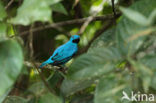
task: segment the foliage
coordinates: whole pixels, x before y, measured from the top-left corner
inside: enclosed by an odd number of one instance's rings
[[[7,16],[4,8],[1,2],[0,3],[0,21],[4,20],[2,19],[5,18]]]
[[[1,61],[0,65],[0,68],[2,68],[0,75],[0,82],[1,84],[0,89],[1,93],[0,91],[0,97],[6,93],[10,89],[17,78],[17,77],[19,74],[22,68],[23,61],[23,57],[21,48],[17,42],[12,40],[7,40],[0,43],[0,50],[1,48],[0,55],[1,53],[0,58],[1,56],[0,61]]]
[[[18,7],[17,16],[11,19],[11,23],[16,24],[20,24],[27,25],[31,24],[36,21],[43,21],[41,22],[51,21],[51,7],[50,9],[49,5],[52,5],[60,1],[58,0],[40,0],[42,1],[35,0],[31,1],[33,0],[24,0],[24,1],[21,7],[19,9]]]
[[[71,2],[70,0],[66,0],[62,1],[58,0],[15,0],[9,7],[3,6],[8,4],[8,1],[4,1],[0,1],[0,80],[0,103],[76,103],[130,103],[134,101],[121,100],[124,91],[130,96],[132,91],[150,94],[151,93],[156,94],[156,32],[156,0],[133,0],[133,3],[128,0],[130,4],[125,3],[124,0],[119,0],[115,5],[116,11],[121,11],[122,15],[117,20],[111,19],[115,23],[111,26],[104,30],[101,28],[111,20],[99,21],[90,22],[81,37],[80,47],[79,51],[87,48],[88,51],[80,55],[79,54],[66,65],[68,69],[65,73],[52,67],[50,71],[48,66],[41,70],[42,74],[38,73],[37,69],[34,63],[44,60],[53,53],[48,51],[53,50],[59,45],[67,41],[69,38],[66,34],[78,32],[79,25],[80,23],[73,24],[68,26],[61,26],[57,25],[49,29],[48,25],[57,22],[62,22],[73,19],[82,18],[90,15],[98,8],[102,1],[102,0],[97,1],[93,0],[84,0]],[[113,13],[110,1],[106,1],[103,6],[103,9],[96,16],[103,15],[101,16]],[[39,28],[43,25],[42,31],[32,32],[33,27]],[[25,30],[30,32],[26,35],[22,34]],[[32,65],[28,65],[27,61],[32,63]],[[50,87],[54,92],[49,90]],[[43,81],[45,77],[45,81]]]

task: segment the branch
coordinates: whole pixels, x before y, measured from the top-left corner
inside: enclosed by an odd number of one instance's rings
[[[24,64],[25,65],[28,67],[33,67],[33,63],[29,62],[30,61],[25,61]],[[51,66],[47,66],[43,67],[43,69],[48,68],[46,69],[52,70],[56,70]],[[34,62],[37,67],[38,67],[43,63],[38,62]]]
[[[42,26],[32,29],[32,32],[35,32],[50,28],[54,28],[64,26],[75,24],[81,24],[85,22],[87,20],[89,20],[87,19],[91,17],[87,17],[85,18],[77,19],[65,21],[51,24],[43,26]],[[96,21],[113,20],[111,19],[113,19],[113,15],[111,14],[103,16],[99,16],[93,17],[93,20],[92,18],[91,22]],[[29,33],[29,31],[25,31],[20,33],[21,36],[25,35]],[[116,15],[121,15],[119,13]]]
[[[5,6],[5,10],[7,10],[10,5],[14,2],[14,0],[10,0],[8,4]]]
[[[75,0],[75,1],[72,8],[74,8],[79,2],[79,0]]]
[[[30,31],[30,35],[28,37],[29,44],[30,54],[30,58],[33,58],[34,51],[33,46],[33,34],[32,30],[33,28],[33,24],[32,24],[29,31]]]
[[[63,77],[65,77],[64,74],[66,74],[67,70],[67,68],[60,67],[56,66],[47,65],[43,67],[42,68],[42,69],[46,69],[54,71],[58,71]],[[25,61],[24,64],[25,65],[28,67],[32,68],[32,66],[33,68],[35,63],[36,67],[38,67],[43,63],[38,62],[34,62],[34,65],[33,63],[29,61]]]

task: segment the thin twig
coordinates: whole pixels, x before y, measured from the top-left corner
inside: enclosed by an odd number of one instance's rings
[[[78,55],[83,54],[85,51],[86,53],[88,49],[91,45],[94,40],[98,37],[105,31],[112,26],[113,26],[113,22],[114,21],[110,20],[104,25],[103,25],[101,29],[100,29],[96,32],[95,33],[93,38],[89,41],[88,45],[85,46],[82,50],[78,52]],[[120,15],[118,15],[114,18],[115,20],[119,18],[117,17],[120,17]]]
[[[84,23],[81,27],[78,33],[78,34],[82,34],[85,30],[89,23],[93,20],[94,16],[89,17],[86,21],[85,23],[84,21]]]
[[[112,8],[114,15],[114,17],[116,17],[116,13],[115,9],[114,0],[110,0],[112,1]]]
[[[50,87],[43,74],[42,75],[42,71],[41,73],[38,67],[35,63],[36,62],[32,61],[31,62],[35,68],[38,72],[40,77],[42,80],[44,84],[50,92],[54,95],[56,95],[56,92]]]
[[[32,32],[40,31],[45,29],[58,27],[70,25],[75,24],[81,24],[85,22],[88,18],[89,18],[91,17],[87,17],[85,18],[77,19],[65,21],[51,24],[43,26],[42,26],[32,29]],[[101,16],[92,17],[94,18],[90,21],[92,22],[93,21],[103,20],[102,21],[106,20],[110,20],[113,19],[113,15],[111,14],[107,15]],[[20,33],[21,36],[25,35],[29,33],[29,31],[25,31]]]
[[[116,25],[116,21],[115,17],[116,19],[116,14],[115,7],[114,0],[110,0],[112,1],[112,9],[114,16],[113,22],[114,20],[113,24],[114,22],[114,25]]]
[[[5,6],[5,10],[7,10],[10,5],[14,2],[14,0],[10,0],[8,4]]]
[[[29,39],[29,44],[30,54],[30,58],[33,58],[34,51],[33,46],[33,32],[32,31],[33,27],[33,23],[30,28],[30,33],[29,37],[28,41]]]
[[[79,2],[79,0],[75,0],[74,4],[73,5],[73,9]]]
[[[99,9],[92,14],[92,16],[88,17],[81,27],[78,33],[80,35],[83,33],[89,24],[96,16],[103,8],[103,4],[105,3],[105,0],[103,0],[101,4],[99,5]],[[101,10],[101,8],[102,8],[102,9]]]
[[[68,35],[65,35],[69,38],[71,36],[70,32],[67,31],[61,27],[54,27],[54,29],[58,30],[58,31],[63,33]]]

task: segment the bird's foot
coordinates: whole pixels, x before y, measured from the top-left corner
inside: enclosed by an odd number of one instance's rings
[[[57,69],[65,74],[67,73],[67,67],[63,66],[58,66],[59,68]]]

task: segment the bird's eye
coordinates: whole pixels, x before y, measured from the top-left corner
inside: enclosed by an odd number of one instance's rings
[[[77,39],[72,40],[73,43],[79,43],[80,39],[79,38]]]

